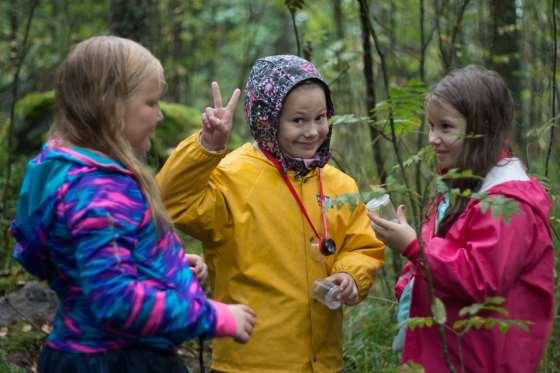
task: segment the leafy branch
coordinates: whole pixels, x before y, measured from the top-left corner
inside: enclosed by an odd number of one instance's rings
[[[512,326],[525,331],[529,329],[531,322],[522,320],[482,316],[483,313],[490,313],[508,316],[508,310],[502,306],[505,301],[504,297],[486,297],[482,303],[477,303],[461,308],[458,315],[463,318],[455,321],[451,327],[446,326],[447,316],[444,303],[437,297],[431,307],[432,317],[415,317],[404,320],[398,327],[406,327],[411,330],[418,328],[428,328],[436,325],[443,326],[449,331],[458,337],[458,350],[461,372],[464,372],[464,368],[462,352],[459,339],[472,330],[491,330],[496,327],[501,333],[506,334]]]

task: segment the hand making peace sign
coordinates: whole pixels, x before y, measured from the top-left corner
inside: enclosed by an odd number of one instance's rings
[[[200,141],[204,148],[210,151],[220,151],[226,148],[227,143],[232,126],[235,109],[239,100],[240,94],[240,90],[236,88],[233,93],[226,106],[222,108],[222,99],[220,89],[217,82],[212,82],[211,86],[213,99],[214,107],[206,107],[205,111],[201,114],[202,124],[202,129],[200,137]]]

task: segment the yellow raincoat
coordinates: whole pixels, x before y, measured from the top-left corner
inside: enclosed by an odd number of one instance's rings
[[[176,226],[203,242],[205,256],[209,269],[214,298],[226,303],[246,303],[256,311],[257,319],[252,337],[247,344],[239,344],[230,339],[214,339],[212,369],[226,372],[339,372],[343,369],[342,354],[342,310],[332,311],[311,297],[312,282],[336,272],[347,272],[355,279],[362,300],[367,294],[376,272],[383,264],[383,243],[376,239],[363,205],[359,204],[353,211],[347,205],[337,208],[333,202],[338,195],[357,192],[357,187],[353,179],[332,166],[326,165],[321,172],[326,199],[329,236],[336,242],[337,253],[328,257],[319,256],[311,247],[310,240],[314,235],[313,231],[275,167],[251,144],[246,144],[227,155],[208,152],[200,145],[196,134],[181,142],[157,176],[166,205]],[[319,187],[316,170],[297,180],[290,171],[289,176],[304,204],[317,230],[322,231],[320,208],[318,203]]]

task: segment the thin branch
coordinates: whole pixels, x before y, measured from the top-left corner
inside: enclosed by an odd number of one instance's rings
[[[301,47],[299,34],[295,18],[296,10],[291,8],[289,10],[291,18],[292,24],[294,30],[297,48],[297,55],[300,56],[301,56]]]
[[[377,117],[374,110],[376,103],[375,87],[373,69],[373,62],[370,39],[369,40],[370,33],[368,29],[369,19],[369,8],[367,0],[358,0],[359,6],[359,12],[361,28],[362,46],[363,53],[362,57],[363,63],[363,72],[366,85],[366,107],[368,112],[368,116],[374,124]],[[381,184],[385,183],[386,176],[385,167],[385,160],[380,146],[376,141],[382,132],[372,125],[368,125],[375,167]]]
[[[425,5],[424,0],[420,0],[419,5],[420,21],[419,19],[420,33],[420,54],[419,73],[421,81],[425,84],[425,74],[426,52],[426,48],[428,44],[425,39]],[[423,132],[425,124],[424,115],[422,115],[419,132],[417,138],[416,144],[419,151],[424,145],[424,139],[425,137]],[[421,164],[422,163],[418,162],[415,168],[415,176],[416,190],[419,194],[422,186],[421,183]]]
[[[393,110],[389,109],[389,121],[391,133],[391,141],[404,184],[408,192],[411,206],[414,215],[415,225],[418,225],[419,221],[419,216],[418,207],[415,199],[413,198],[412,193],[406,174],[396,134],[394,122]],[[384,53],[381,49],[377,35],[368,17],[367,24],[367,28],[374,41],[374,45],[380,60],[384,86],[387,100],[390,102],[391,98],[389,86],[388,71]]]
[[[557,27],[556,20],[557,0],[552,0],[552,32],[553,44],[551,82],[552,95],[551,104],[551,110],[552,118],[556,117],[556,97],[557,83],[556,79],[557,65],[558,54],[557,41]],[[552,149],[554,142],[555,126],[553,125],[550,129],[550,134],[548,147],[546,156],[545,165],[545,176],[548,177],[549,173],[549,164],[552,153]]]
[[[6,153],[7,153],[5,170],[4,183],[0,200],[2,215],[8,210],[4,207],[7,205],[7,196],[10,188],[11,180],[13,157],[12,146],[13,132],[15,117],[15,108],[19,93],[19,82],[20,74],[24,59],[28,51],[28,38],[35,9],[40,0],[34,0],[31,5],[30,11],[28,16],[21,48],[18,52],[16,48],[17,23],[15,15],[17,14],[16,1],[14,1],[12,11],[13,21],[12,30],[14,46],[12,51],[13,55],[13,63],[15,67],[11,88],[11,94],[10,115],[6,137]],[[3,229],[3,243],[4,247],[8,247],[8,242],[9,238],[7,229]]]

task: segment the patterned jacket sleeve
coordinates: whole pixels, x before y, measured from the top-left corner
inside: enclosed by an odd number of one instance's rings
[[[79,179],[66,193],[62,205],[72,239],[76,242],[72,260],[76,261],[82,288],[91,303],[91,307],[98,321],[111,329],[135,335],[160,335],[179,340],[185,340],[197,335],[209,337],[213,335],[216,322],[216,313],[189,267],[181,247],[171,230],[159,234],[155,232],[155,225],[150,221],[151,214],[137,183],[127,175],[103,175],[92,173]],[[142,237],[138,236],[140,226],[149,226],[142,233]],[[168,281],[170,273],[176,281]]]

